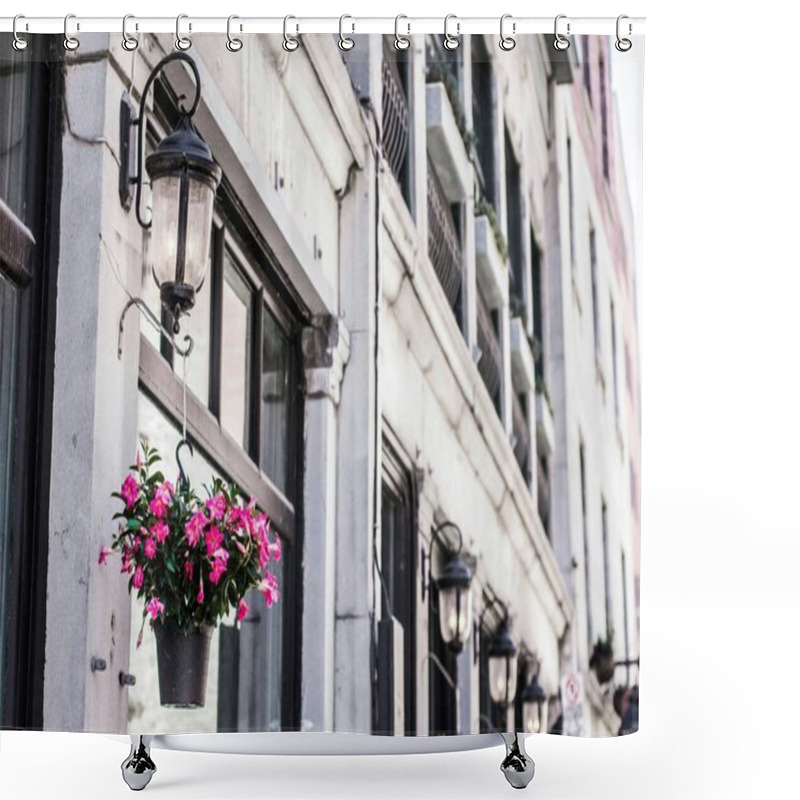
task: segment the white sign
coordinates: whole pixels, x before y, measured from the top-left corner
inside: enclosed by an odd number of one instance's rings
[[[572,736],[586,736],[586,721],[584,707],[584,685],[582,673],[576,672],[568,672],[562,677],[561,684],[562,709],[563,717],[563,735]]]

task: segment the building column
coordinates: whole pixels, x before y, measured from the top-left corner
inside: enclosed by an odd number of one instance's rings
[[[303,590],[301,720],[304,730],[332,731],[334,719],[334,639],[335,617],[337,453],[337,409],[340,399],[340,388],[350,351],[348,330],[337,317],[323,316],[314,319],[301,335],[305,377],[305,472],[303,484]]]

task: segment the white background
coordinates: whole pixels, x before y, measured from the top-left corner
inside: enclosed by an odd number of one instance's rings
[[[347,7],[319,2],[210,4],[145,0],[69,3],[44,1],[28,7],[20,0],[3,14],[170,15],[188,11],[204,15],[405,14],[486,16],[504,13],[585,16],[646,15],[645,119],[643,412],[644,416],[641,732],[621,740],[579,740],[543,736],[529,742],[538,773],[527,794],[540,798],[797,798],[798,703],[797,638],[800,631],[798,499],[798,290],[800,286],[797,133],[797,10],[785,4],[730,5],[732,17],[700,10],[697,3],[677,1],[621,5],[573,0],[566,6],[505,0],[502,6],[459,0],[404,0],[402,7],[347,0]],[[157,752],[159,772],[147,792],[162,798],[234,798],[508,797],[512,791],[499,773],[500,749],[472,753],[409,757],[296,758],[211,756]],[[129,796],[118,772],[126,747],[103,737],[5,732],[0,750],[1,798],[103,798]]]

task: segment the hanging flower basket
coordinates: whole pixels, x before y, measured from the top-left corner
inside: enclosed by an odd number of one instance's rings
[[[253,588],[262,592],[267,606],[273,606],[280,594],[275,576],[268,571],[269,561],[281,559],[280,538],[270,541],[269,520],[252,502],[245,503],[236,487],[216,478],[205,489],[205,499],[201,500],[181,471],[176,489],[161,472],[159,453],[142,442],[142,452],[115,497],[124,502],[124,509],[113,516],[121,526],[110,547],[102,548],[98,563],[105,564],[113,551],[121,554],[121,572],[129,576],[128,587],[145,605],[137,646],[141,645],[143,629],[148,619],[155,633],[161,705],[195,709],[204,706],[211,636],[217,624],[235,609],[238,624],[250,610],[244,596]]]
[[[174,622],[157,620],[153,626],[156,640],[160,701],[162,706],[184,708],[202,708],[205,702],[210,646],[214,628],[208,625],[202,626],[195,626],[186,634]]]

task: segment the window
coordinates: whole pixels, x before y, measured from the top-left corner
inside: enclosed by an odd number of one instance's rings
[[[527,320],[527,311],[525,299],[525,287],[523,274],[525,267],[523,239],[523,216],[524,212],[520,169],[507,128],[505,134],[506,217],[509,255],[511,270],[511,311],[513,316],[520,316]]]
[[[412,198],[413,194],[411,146],[412,131],[410,93],[410,64],[408,52],[396,50],[393,45],[393,37],[384,37],[384,55],[382,69],[382,140],[384,155],[399,185],[408,208],[413,212]]]
[[[399,458],[389,443],[384,443],[384,473],[382,493],[381,534],[381,621],[379,625],[378,664],[378,699],[373,728],[376,733],[405,733],[413,736],[416,732],[416,619],[417,582],[416,577],[417,529],[414,491],[411,476],[402,466]]]
[[[591,70],[589,61],[590,41],[588,36],[582,37],[583,47],[582,55],[583,57],[582,72],[583,82],[589,104],[592,104]]]
[[[427,659],[429,667],[429,734],[457,734],[457,696],[450,682],[457,677],[456,657],[442,639],[439,620],[439,593],[435,585],[431,583],[429,595],[429,653],[434,657]],[[443,674],[442,669],[446,672],[449,679]]]
[[[582,518],[583,552],[584,581],[587,623],[587,636],[590,653],[594,642],[594,632],[592,614],[590,573],[590,555],[587,516],[587,504],[585,455],[584,446],[581,441],[579,448],[579,472]]]
[[[533,324],[534,344],[535,375],[537,382],[543,381],[545,373],[545,355],[544,335],[545,325],[544,316],[546,305],[544,294],[545,289],[543,277],[542,262],[542,253],[531,230],[530,248],[531,246],[532,277]]]
[[[61,91],[61,68],[52,63],[57,37],[34,36],[23,53],[13,50],[11,34],[0,34],[0,219],[0,726],[31,728],[42,727],[44,666],[44,612],[46,595],[49,479],[52,397],[48,378],[53,368],[53,287],[57,261],[50,254],[57,250],[57,197],[53,184],[60,173],[60,111],[56,103]]]
[[[593,227],[590,227],[589,241],[591,281],[592,301],[593,331],[595,352],[599,354],[600,350],[599,325],[598,292],[597,258],[596,247],[596,235]]]
[[[270,515],[272,531],[282,539],[282,559],[269,568],[278,577],[282,597],[277,605],[267,610],[260,595],[249,598],[251,612],[239,628],[221,627],[213,645],[208,701],[203,720],[195,714],[192,731],[203,727],[215,731],[298,729],[300,725],[299,668],[301,565],[301,535],[295,510],[302,472],[303,410],[300,337],[305,311],[290,305],[269,251],[229,188],[223,184],[217,195],[209,270],[193,311],[181,321],[181,329],[195,338],[195,348],[187,361],[187,432],[196,449],[192,461],[200,481],[214,473],[234,483]],[[173,358],[169,343],[141,329],[139,428],[173,456],[183,409],[183,358]],[[149,663],[138,667],[143,677],[131,694],[131,713],[137,713],[136,696],[148,691]],[[142,294],[158,304],[151,276],[146,275]],[[153,119],[169,119],[171,106],[157,107]],[[162,90],[161,103],[172,102]]]
[[[609,144],[608,137],[608,117],[607,100],[606,77],[605,58],[602,52],[598,64],[598,78],[600,94],[601,131],[602,143],[602,157],[603,174],[607,181],[610,175]]]
[[[611,353],[612,359],[613,400],[614,399],[615,418],[619,423],[619,410],[618,376],[616,322],[615,306],[612,298],[610,302]]]
[[[483,36],[473,36],[471,41],[472,45],[472,106],[476,156],[475,165],[481,193],[489,203],[496,207],[496,191],[494,113],[495,102],[492,64]]]
[[[568,213],[569,242],[571,263],[574,271],[576,265],[575,254],[574,225],[574,197],[572,151],[572,145],[570,137],[567,137],[566,147],[567,167],[567,191]]]

